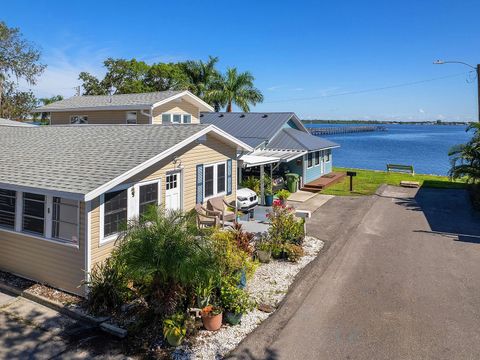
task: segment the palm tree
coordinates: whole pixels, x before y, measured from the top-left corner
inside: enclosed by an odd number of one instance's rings
[[[209,56],[208,61],[204,62],[202,60],[196,61],[187,61],[181,64],[184,72],[189,80],[190,90],[196,95],[202,98],[205,98],[206,94],[212,87],[215,82],[219,79],[220,75],[215,67],[219,60],[218,57]]]
[[[250,104],[255,105],[258,103],[263,102],[263,96],[259,89],[254,87],[254,76],[249,72],[238,73],[237,68],[228,68],[226,73],[222,75],[220,80],[214,84],[214,88],[208,92],[207,97],[213,101],[221,105],[227,107],[227,112],[232,112],[232,104],[236,104],[242,111],[246,112],[250,111]]]
[[[467,131],[473,130],[474,134],[472,138],[468,143],[455,146],[450,149],[449,154],[452,166],[449,172],[450,178],[456,179],[465,177],[469,183],[480,183],[480,123],[472,123],[467,127]]]

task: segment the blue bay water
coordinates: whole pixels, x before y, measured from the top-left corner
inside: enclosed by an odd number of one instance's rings
[[[386,163],[413,165],[416,173],[446,175],[450,167],[448,152],[451,147],[458,144],[467,142],[472,136],[465,131],[467,126],[451,125],[408,125],[386,124],[386,132],[372,132],[356,133],[322,136],[341,145],[340,149],[333,149],[334,166],[360,168],[378,170],[386,170]],[[355,125],[311,124],[304,124],[308,127],[355,126]]]

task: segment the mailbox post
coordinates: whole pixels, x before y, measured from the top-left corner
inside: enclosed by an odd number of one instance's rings
[[[353,190],[353,177],[357,175],[357,173],[353,171],[347,171],[346,175],[350,177],[350,192],[354,191]]]

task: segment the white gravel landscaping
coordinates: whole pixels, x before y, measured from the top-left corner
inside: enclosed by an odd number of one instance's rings
[[[286,294],[289,288],[298,272],[315,258],[324,245],[323,241],[310,236],[306,236],[303,245],[305,255],[296,263],[292,263],[285,261],[278,261],[274,260],[267,264],[261,264],[252,278],[248,281],[247,289],[253,298],[259,303],[267,304],[276,307]],[[223,325],[218,332],[201,331],[197,337],[194,347],[185,346],[179,347],[173,352],[172,357],[179,360],[190,359],[220,359],[233,349],[252,331],[271,314],[255,310],[243,316],[240,324],[236,326],[229,326]]]

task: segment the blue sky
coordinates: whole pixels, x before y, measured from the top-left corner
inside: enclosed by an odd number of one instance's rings
[[[72,95],[80,70],[102,75],[102,61],[107,57],[137,58],[148,62],[205,59],[210,55],[219,56],[221,69],[232,66],[251,71],[256,78],[256,84],[264,93],[265,101],[251,110],[258,111],[293,111],[303,118],[415,120],[443,119],[450,120],[471,120],[476,118],[476,82],[468,80],[468,69],[460,65],[431,65],[435,59],[460,60],[474,64],[480,61],[478,14],[480,10],[480,2],[468,0],[376,1],[184,1],[25,1],[17,0],[2,4],[1,18],[10,26],[18,26],[27,38],[39,45],[48,68],[33,90],[39,96]],[[449,76],[420,84],[346,95],[341,94],[392,86]]]

